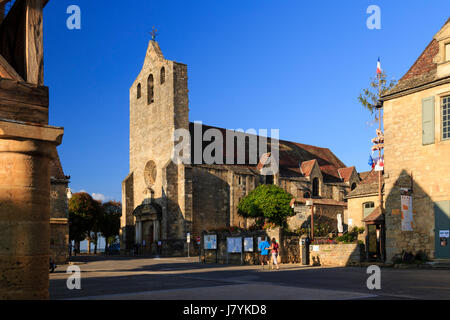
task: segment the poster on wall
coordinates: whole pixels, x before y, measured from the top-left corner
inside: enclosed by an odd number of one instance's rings
[[[247,252],[253,252],[253,238],[251,237],[247,237],[249,238],[244,238],[244,251]]]
[[[240,237],[228,237],[227,240],[227,249],[228,253],[241,253],[242,251],[242,238]]]
[[[401,195],[401,214],[402,220],[401,225],[402,231],[413,231],[413,224],[412,203],[412,196],[408,195]]]
[[[205,235],[204,238],[204,248],[208,250],[213,250],[217,249],[217,236],[215,235]]]

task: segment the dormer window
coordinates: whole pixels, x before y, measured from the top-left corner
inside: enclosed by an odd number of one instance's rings
[[[449,43],[445,45],[445,61],[450,61],[450,43]]]

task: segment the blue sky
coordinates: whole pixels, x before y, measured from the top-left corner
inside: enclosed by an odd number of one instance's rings
[[[129,89],[142,66],[152,26],[156,26],[159,32],[158,41],[166,58],[187,64],[189,77],[190,120],[227,128],[279,129],[282,139],[330,148],[347,166],[356,165],[358,171],[369,171],[367,163],[375,127],[367,124],[373,119],[357,102],[358,93],[367,86],[376,69],[376,60],[381,57],[382,67],[391,77],[398,79],[408,70],[449,16],[450,4],[449,0],[415,1],[345,0],[341,1],[255,0],[238,1],[232,0],[153,1],[133,0],[125,1],[52,0],[45,9],[44,26],[45,62],[45,82],[50,88],[50,124],[65,127],[65,136],[59,151],[65,173],[71,176],[71,189],[104,195],[106,199],[121,200],[121,183],[128,173],[129,123]],[[81,8],[81,30],[67,30],[67,7],[73,3]],[[366,8],[373,3],[381,8],[381,30],[368,30]]]

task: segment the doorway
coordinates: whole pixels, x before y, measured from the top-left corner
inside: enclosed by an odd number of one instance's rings
[[[442,201],[437,203],[436,201],[434,210],[435,214],[435,259],[450,259],[450,245],[449,241],[450,219],[450,201]]]

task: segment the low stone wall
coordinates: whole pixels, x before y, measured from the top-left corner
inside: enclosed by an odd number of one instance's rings
[[[318,266],[345,266],[358,265],[362,260],[364,256],[364,250],[362,245],[356,244],[328,244],[324,245],[310,245],[310,264]]]

